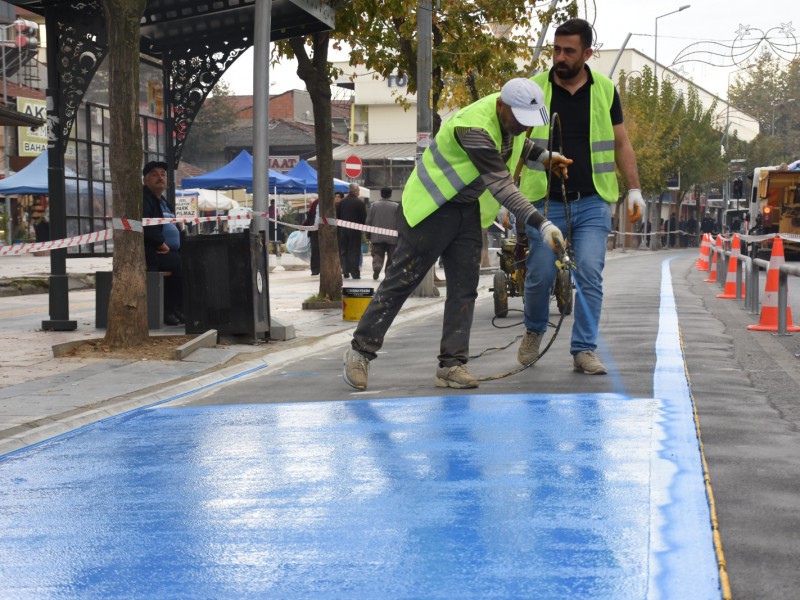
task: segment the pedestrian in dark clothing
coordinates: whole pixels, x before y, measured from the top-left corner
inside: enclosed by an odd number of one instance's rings
[[[309,230],[308,235],[311,246],[310,267],[312,277],[320,274],[320,269],[319,230]],[[318,214],[318,207],[319,199],[315,198],[309,208],[304,221],[303,225],[308,226],[312,226],[319,223]]]
[[[145,258],[148,270],[166,272],[171,274],[164,279],[164,323],[171,326],[184,324],[182,285],[182,263],[180,253],[180,232],[175,222],[144,227]],[[163,195],[167,185],[167,163],[159,161],[150,161],[143,167],[143,218],[171,218],[176,216]]]
[[[360,279],[360,267],[362,231],[346,227],[337,227],[341,267],[344,278]],[[336,209],[336,216],[337,220],[365,225],[367,214],[366,207],[358,195],[360,187],[357,183],[351,183],[349,192],[340,203]]]
[[[707,214],[704,217],[701,223],[701,229],[702,233],[706,233],[711,234],[714,232],[715,226],[715,221],[711,217],[711,216]]]
[[[688,237],[689,245],[693,247],[697,246],[697,229],[698,225],[697,221],[693,215],[687,220],[686,225],[686,230]]]
[[[381,198],[369,206],[366,225],[396,231],[397,227],[397,220],[398,204],[391,200],[392,189],[388,187],[383,187],[380,192]],[[370,242],[373,272],[373,279],[377,280],[384,265],[387,270],[392,262],[393,255],[398,239],[397,235],[381,233],[372,233],[368,232],[367,237]]]
[[[668,231],[669,247],[674,248],[676,244],[676,240],[677,222],[674,212],[669,218],[667,226],[668,227]]]

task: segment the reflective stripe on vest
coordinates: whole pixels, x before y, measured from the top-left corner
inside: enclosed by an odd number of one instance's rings
[[[596,192],[608,202],[616,202],[619,197],[619,189],[615,169],[615,142],[613,126],[610,119],[610,111],[614,96],[614,84],[610,79],[596,72],[591,72],[594,81],[590,89],[591,108],[590,123],[590,146],[592,162],[592,178]],[[537,201],[545,197],[547,186],[547,178],[543,167],[536,165],[531,170],[527,166],[523,168],[520,187],[521,192],[531,201]],[[552,96],[552,85],[549,79],[549,71],[535,75],[532,79],[541,86],[544,92],[546,103],[549,107]],[[548,144],[548,126],[533,128],[532,139],[545,148]]]
[[[479,173],[455,137],[455,127],[469,127],[480,128],[486,131],[494,141],[498,152],[501,148],[502,138],[499,122],[496,115],[496,103],[499,93],[494,93],[462,109],[452,118],[443,124],[430,147],[425,150],[421,160],[414,169],[404,188],[401,207],[408,224],[413,227],[455,196],[478,177]]]

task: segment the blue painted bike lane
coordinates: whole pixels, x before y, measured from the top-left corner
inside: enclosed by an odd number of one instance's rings
[[[653,398],[632,398],[622,394],[506,394],[169,409],[165,406],[139,410],[86,427],[55,440],[0,458],[0,597],[321,598],[720,598],[720,586],[689,386],[685,374],[668,263],[663,265]]]

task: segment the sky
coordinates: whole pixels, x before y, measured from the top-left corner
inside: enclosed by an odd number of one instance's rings
[[[785,56],[795,55],[800,49],[796,44],[800,39],[800,14],[795,0],[635,0],[595,0],[594,19],[596,33],[601,52],[619,49],[630,32],[632,35],[626,47],[637,49],[652,59],[655,49],[655,18],[667,14],[686,4],[690,5],[688,9],[658,18],[658,60],[660,65],[670,65],[681,52],[692,44],[704,43],[694,49],[711,49],[709,42],[717,42],[730,48],[742,26],[748,26],[750,33],[738,47],[748,47],[762,37],[767,38],[763,45],[771,48],[781,46],[780,52]],[[710,66],[696,61],[684,64],[685,74],[706,90],[724,97],[729,79],[733,82],[738,69],[728,58],[727,65]],[[236,94],[252,94],[252,51],[248,51],[232,65],[224,77]],[[291,89],[304,89],[304,84],[295,74],[296,66],[288,61],[270,70],[271,93],[276,94]],[[331,53],[331,60],[346,60],[346,54]],[[788,38],[781,29],[793,29],[792,33],[798,40]],[[553,28],[548,31],[547,42],[552,42]]]

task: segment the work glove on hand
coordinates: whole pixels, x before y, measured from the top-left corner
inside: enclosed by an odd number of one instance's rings
[[[627,195],[627,211],[630,223],[639,221],[644,213],[645,205],[640,189],[629,189]]]
[[[565,243],[563,235],[559,228],[554,225],[551,221],[548,220],[543,222],[539,228],[540,233],[544,242],[550,246],[556,254],[560,254],[558,243],[560,243],[561,248],[565,248]]]
[[[548,171],[552,166],[553,173],[564,179],[568,179],[568,165],[574,164],[572,160],[555,151],[545,151],[540,155],[539,160]]]

